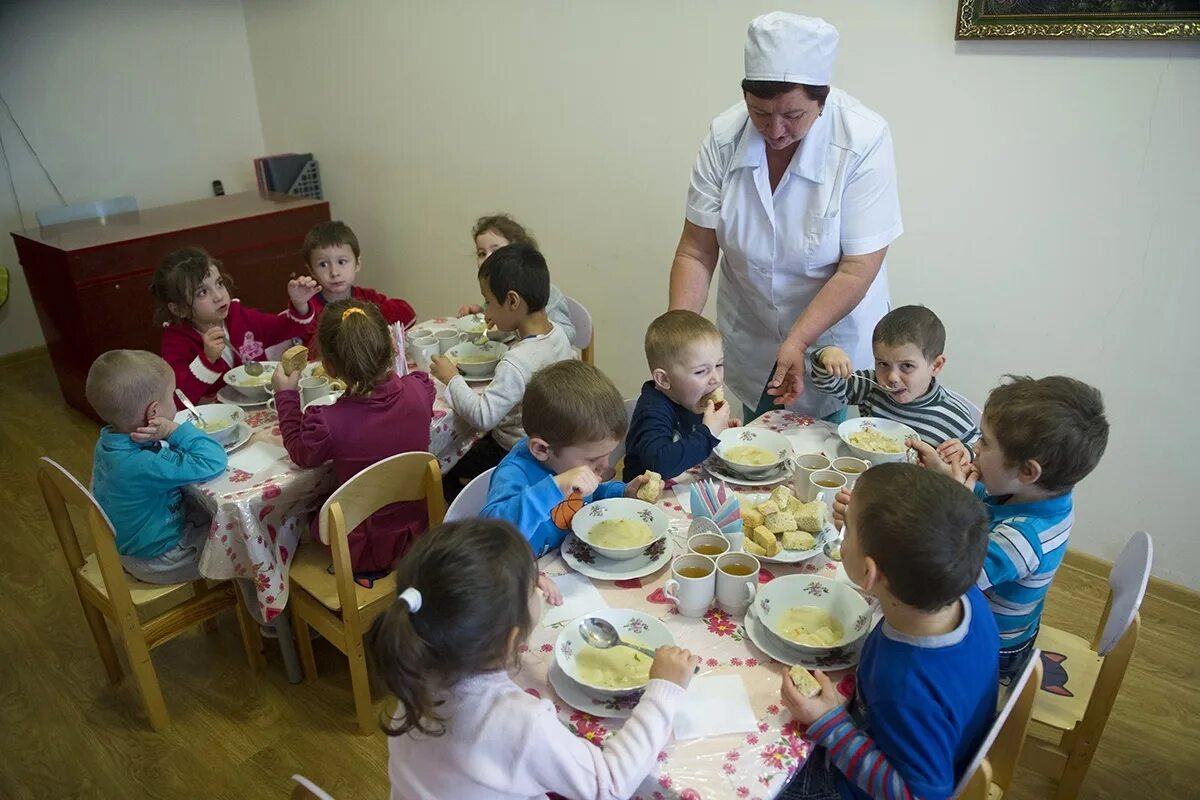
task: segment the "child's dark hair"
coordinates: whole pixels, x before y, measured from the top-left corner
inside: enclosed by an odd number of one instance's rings
[[[493,295],[502,303],[509,291],[514,292],[523,299],[531,313],[543,310],[548,302],[550,291],[550,279],[547,265],[543,256],[534,246],[527,244],[509,244],[493,252],[479,267],[478,278],[486,281]]]
[[[156,302],[155,320],[161,324],[188,318],[171,310],[172,304],[178,309],[185,309],[190,313],[196,290],[208,276],[210,264],[216,266],[220,279],[226,288],[232,291],[233,285],[232,278],[221,269],[221,262],[211,257],[205,249],[198,247],[185,247],[167,254],[160,262],[151,279],[150,290]]]
[[[476,222],[472,230],[472,240],[488,231],[494,231],[507,240],[509,244],[527,244],[537,249],[538,245],[532,233],[505,212],[480,217]]]
[[[350,395],[369,396],[394,366],[395,344],[381,313],[374,304],[347,299],[329,304],[322,313],[318,330],[318,344],[322,359],[331,369],[335,377],[345,382]]]
[[[575,359],[555,363],[537,372],[528,385],[522,404],[523,425],[528,435],[542,439],[555,448],[602,441],[608,439],[623,440],[629,424],[621,394],[611,380],[593,365]]]
[[[911,464],[887,463],[873,467],[861,475],[854,488],[851,512],[863,555],[872,558],[885,577],[891,592],[901,603],[929,612],[941,609],[965,593],[979,579],[987,549],[988,519],[984,505],[972,492],[953,479]]]
[[[931,361],[944,354],[946,335],[944,326],[940,319],[928,308],[918,305],[908,305],[891,310],[875,326],[871,343],[893,346],[912,344],[918,348],[927,361]]]
[[[311,265],[311,256],[314,250],[344,245],[349,246],[357,259],[360,255],[360,248],[358,239],[350,227],[340,220],[317,223],[307,234],[303,244],[303,252],[305,263]]]
[[[1102,394],[1097,389],[1081,381],[1063,376],[1052,376],[1036,379],[1026,376],[1006,375],[1006,381],[990,393],[982,416],[1003,456],[1007,466],[1013,467],[1034,459],[1043,470],[1035,485],[1047,492],[1064,494],[1092,472],[1105,452],[1109,433],[1109,424],[1105,416]]]
[[[502,520],[477,518],[437,526],[418,538],[411,550],[400,559],[395,572],[398,590],[414,588],[422,595],[419,610],[411,612],[406,600],[396,599],[373,624],[368,635],[368,651],[375,677],[397,697],[401,706],[391,726],[383,726],[388,736],[399,736],[414,730],[433,736],[444,734],[446,720],[437,714],[443,693],[464,678],[517,663],[517,648],[512,647],[512,631],[517,630],[516,643],[526,641],[534,623],[529,608],[538,573],[529,545],[513,527]]]

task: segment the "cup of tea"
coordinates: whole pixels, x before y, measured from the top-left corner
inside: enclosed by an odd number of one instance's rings
[[[302,408],[310,404],[315,400],[321,397],[328,395],[332,390],[329,379],[323,377],[307,377],[300,380],[298,385]]]
[[[424,337],[413,337],[408,340],[410,354],[415,364],[419,370],[428,372],[433,357],[439,354],[439,341],[431,335]]]
[[[664,585],[664,595],[675,604],[681,615],[691,617],[701,617],[707,612],[715,597],[716,571],[715,562],[707,556],[692,553],[675,558],[672,564],[672,576]]]
[[[727,553],[717,559],[716,601],[720,609],[732,615],[744,615],[755,597],[761,567],[757,557],[747,553]]]
[[[846,478],[846,488],[852,488],[854,484],[862,473],[869,469],[871,465],[869,461],[853,457],[840,457],[832,460],[832,469],[842,475]]]
[[[828,506],[831,519],[835,498],[839,491],[848,485],[847,477],[832,469],[814,472],[809,478],[806,490],[802,496],[804,502],[822,501]],[[801,489],[798,484],[797,489]]]
[[[433,336],[438,344],[438,352],[444,355],[448,351],[453,347],[465,340],[462,335],[456,330],[440,330],[435,332]]]
[[[689,551],[695,553],[714,558],[727,552],[730,548],[730,542],[720,533],[700,533],[689,537],[687,542]]]
[[[809,476],[817,471],[828,470],[832,468],[830,459],[818,453],[794,456],[793,461],[795,468],[793,480],[796,496],[802,498],[807,490],[803,487],[807,485]]]

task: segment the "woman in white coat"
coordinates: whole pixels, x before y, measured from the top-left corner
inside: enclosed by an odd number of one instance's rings
[[[718,324],[725,344],[726,384],[747,406],[747,421],[776,405],[833,420],[846,413],[835,399],[812,390],[805,365],[806,351],[816,344],[835,344],[850,354],[857,369],[870,366],[872,329],[889,308],[884,254],[902,230],[890,132],[884,119],[830,83],[838,36],[835,28],[822,20],[778,11],[754,19],[748,31],[745,49],[744,101],[715,118],[693,167],[684,227],[670,273],[670,308],[702,311],[718,262],[721,269],[717,306]]]

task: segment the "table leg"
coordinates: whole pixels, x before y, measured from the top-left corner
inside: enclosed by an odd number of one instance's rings
[[[285,608],[273,621],[276,631],[279,648],[289,682],[293,684],[298,684],[302,682],[303,676],[297,653],[290,613]]]

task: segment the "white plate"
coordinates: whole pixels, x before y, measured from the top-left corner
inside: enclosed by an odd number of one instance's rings
[[[247,398],[235,389],[228,386],[224,386],[217,392],[217,400],[222,403],[238,406],[245,408],[252,408],[265,407],[270,398],[269,396],[261,400],[254,400]]]
[[[492,381],[494,378],[494,371],[493,374],[486,376],[467,376],[460,373],[459,374],[467,383],[486,383]]]
[[[253,431],[250,426],[244,423],[238,423],[237,428],[232,440],[223,447],[227,453],[231,453],[246,444],[253,435]]]
[[[724,471],[721,465],[714,460],[710,460],[703,463],[703,468],[713,477],[725,482],[739,486],[762,487],[772,486],[789,481],[793,474],[791,466],[786,466],[778,473],[769,479],[757,480],[745,479]]]
[[[837,540],[837,531],[828,521],[822,533],[814,535],[814,547],[808,550],[781,550],[779,554],[773,557],[763,556],[755,556],[761,561],[771,563],[796,563],[808,560],[818,555],[823,555],[823,549],[826,542]],[[739,495],[739,503],[745,502],[750,505],[756,505],[768,499],[769,493],[745,493]]]
[[[828,655],[810,658],[783,646],[776,641],[751,609],[744,617],[743,627],[747,636],[758,649],[775,660],[790,666],[802,666],[810,670],[817,669],[825,671],[833,671],[851,668],[857,664],[860,656],[861,644],[852,648],[834,648]],[[867,637],[863,636],[858,642],[864,643]]]
[[[572,534],[569,534],[562,544],[560,551],[565,562],[572,569],[589,578],[612,581],[639,578],[652,574],[669,565],[672,549],[672,537],[668,535],[647,547],[654,555],[640,555],[630,560],[616,561],[602,557]]]
[[[609,700],[599,700],[587,695],[579,685],[563,672],[557,663],[551,663],[548,675],[549,681],[555,693],[562,702],[574,709],[597,717],[623,719],[628,720],[641,697]]]

